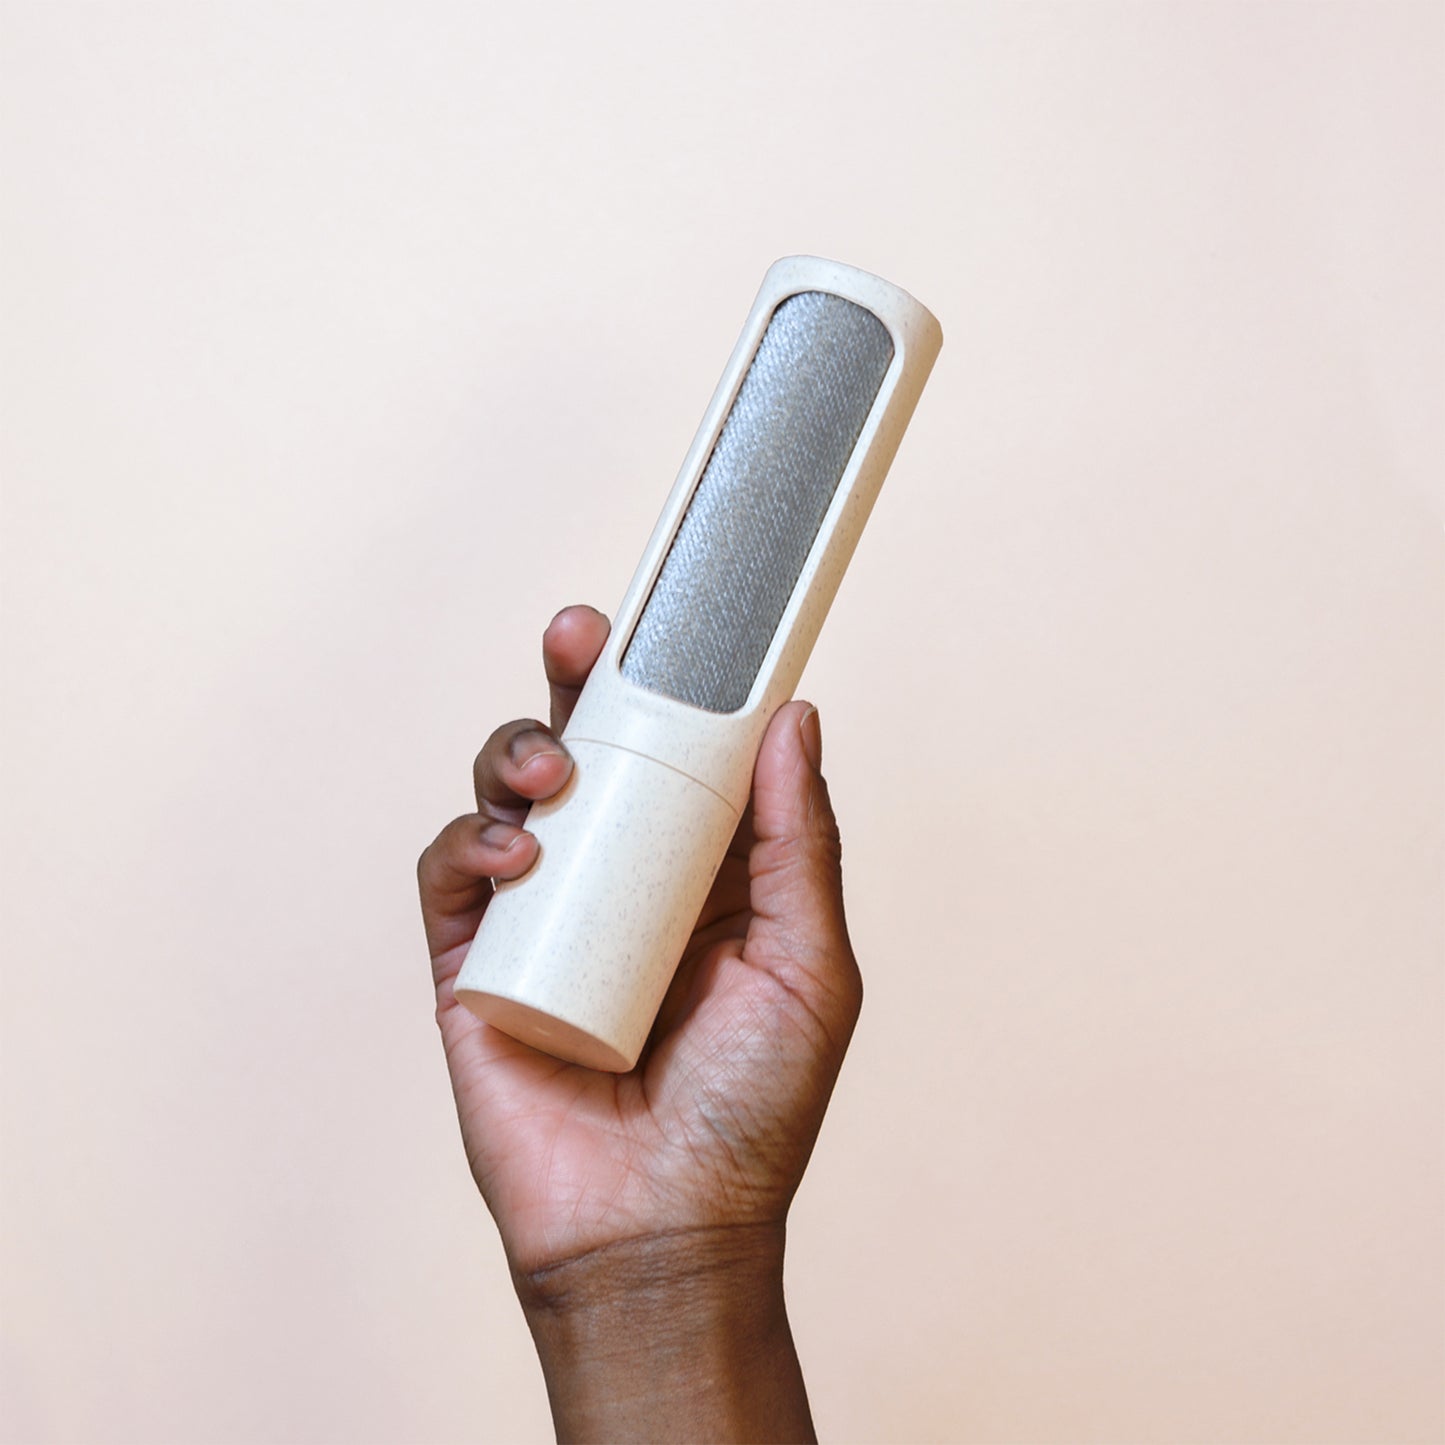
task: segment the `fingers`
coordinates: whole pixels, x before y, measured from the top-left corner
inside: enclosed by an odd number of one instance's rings
[[[748,952],[794,987],[808,992],[810,1006],[825,1014],[846,1040],[861,1004],[862,987],[844,916],[839,831],[821,769],[821,736],[816,709],[795,701],[780,709],[766,732],[754,773],[753,828],[756,841],[749,857],[757,948],[750,933]]]
[[[554,733],[563,727],[611,629],[606,617],[591,607],[571,606],[556,615],[543,636],[543,659],[550,690],[552,728],[531,717],[509,722],[492,733],[474,761],[473,776],[478,813],[453,820],[424,852],[417,866],[424,920],[434,964],[442,973],[460,966],[452,952],[472,938],[491,896],[492,880],[506,881],[524,875],[537,859],[538,843],[522,826],[531,803],[556,795],[566,784],[574,769],[571,756]]]
[[[543,659],[550,690],[551,723],[554,731],[561,733],[570,717],[578,696],[609,635],[610,625],[607,618],[595,609],[585,605],[575,605],[564,609],[555,616],[543,635]]]
[[[433,959],[471,938],[491,895],[491,879],[508,880],[522,876],[536,860],[538,848],[536,838],[510,823],[489,816],[474,814],[460,817],[449,823],[420,857],[417,871],[424,925]]]

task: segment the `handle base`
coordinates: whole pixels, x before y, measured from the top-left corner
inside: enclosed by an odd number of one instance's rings
[[[483,991],[458,989],[456,997],[470,1012],[514,1039],[564,1061],[600,1071],[618,1073],[629,1072],[635,1062],[600,1038],[566,1021],[515,1000]]]

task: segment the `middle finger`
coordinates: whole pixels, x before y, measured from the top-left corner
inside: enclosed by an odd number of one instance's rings
[[[571,776],[573,762],[565,747],[545,725],[534,719],[520,719],[504,725],[492,733],[475,760],[473,774],[478,808],[519,825],[531,802],[556,795]]]

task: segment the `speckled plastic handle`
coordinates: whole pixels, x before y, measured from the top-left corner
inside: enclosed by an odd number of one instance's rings
[[[747,801],[757,749],[772,713],[791,696],[942,342],[938,321],[906,293],[870,274],[817,258],[792,256],[771,267],[564,736],[576,763],[564,792],[532,808],[526,824],[541,843],[537,864],[520,880],[499,885],[455,984],[458,999],[487,1022],[546,1053],[594,1068],[622,1072],[634,1067]],[[835,487],[830,476],[826,509],[741,705],[728,712],[688,701],[624,675],[623,661],[772,321],[787,299],[815,293],[842,298],[869,312],[887,331],[893,352]],[[776,384],[794,386],[807,358],[794,358]],[[694,524],[687,542],[694,550],[708,539]],[[745,688],[733,676],[724,685],[737,695]],[[716,527],[727,528],[727,511],[719,510]],[[662,685],[687,695],[686,683]]]

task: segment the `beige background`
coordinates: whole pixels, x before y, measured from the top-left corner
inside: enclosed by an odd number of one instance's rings
[[[3,127],[4,583],[3,1426],[7,1442],[496,1442],[547,1438],[543,1388],[490,1224],[467,1179],[433,1027],[411,869],[420,846],[467,802],[469,760],[493,723],[542,706],[537,637],[565,601],[615,606],[767,263],[810,250],[874,269],[914,291],[945,323],[945,352],[804,683],[822,714],[869,1002],[793,1223],[789,1296],[820,1428],[837,1441],[1421,1441],[1442,1439],[1442,469],[1445,23],[1439,6],[487,6],[458,4],[3,4],[0,55]]]

